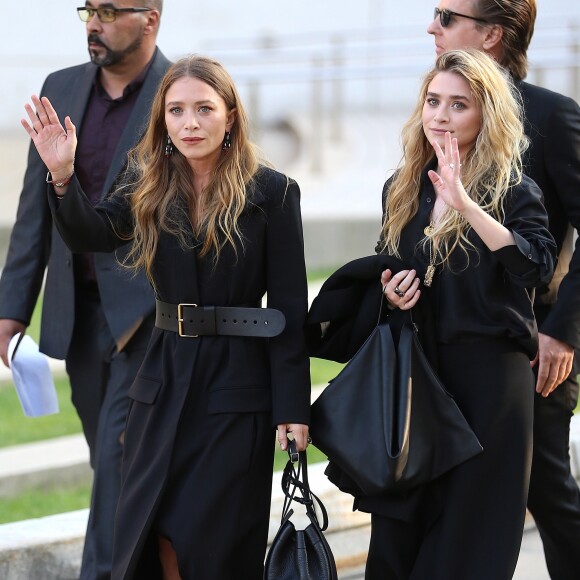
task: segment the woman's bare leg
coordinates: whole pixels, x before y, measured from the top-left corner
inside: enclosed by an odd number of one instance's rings
[[[161,563],[163,575],[163,580],[182,580],[179,572],[176,554],[170,541],[162,536],[158,536],[159,550],[159,556]]]

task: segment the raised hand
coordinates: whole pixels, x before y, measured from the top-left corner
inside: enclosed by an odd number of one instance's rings
[[[436,141],[433,144],[438,161],[439,174],[431,169],[428,173],[429,177],[435,189],[437,196],[441,198],[447,205],[462,213],[472,201],[465,190],[461,181],[460,174],[461,166],[457,138],[451,138],[450,132],[446,132],[445,137],[445,152]]]
[[[439,173],[431,170],[428,173],[430,179],[433,184],[437,197],[442,199],[447,205],[461,214],[469,223],[484,243],[491,251],[495,251],[503,247],[516,244],[512,233],[491,215],[487,213],[473,200],[469,197],[463,186],[460,176],[461,167],[457,139],[451,137],[450,131],[445,133],[445,151],[443,151],[437,142],[432,143],[438,159]]]
[[[76,129],[69,116],[65,117],[65,127],[62,126],[55,111],[47,97],[39,98],[34,94],[31,99],[35,109],[28,103],[24,105],[30,121],[21,118],[21,123],[31,138],[41,158],[52,175],[54,180],[59,180],[71,174],[74,168],[74,161],[77,142]]]

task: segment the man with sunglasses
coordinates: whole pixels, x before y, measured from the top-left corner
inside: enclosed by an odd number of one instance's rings
[[[15,224],[13,228],[5,266],[0,279],[0,356],[7,365],[7,347],[12,336],[25,330],[30,321],[46,271],[40,341],[40,350],[53,358],[65,360],[71,386],[72,400],[77,410],[89,448],[94,475],[90,512],[80,577],[85,580],[110,578],[114,513],[119,492],[123,432],[129,404],[127,393],[141,362],[154,322],[154,296],[144,276],[133,278],[119,266],[124,254],[71,254],[53,226],[47,202],[46,183],[66,182],[72,176],[48,174],[35,149],[31,146]],[[78,146],[74,172],[91,201],[95,203],[110,190],[125,164],[128,150],[136,144],[144,128],[158,84],[170,64],[156,46],[163,0],[91,0],[77,10],[80,20],[86,23],[88,47],[91,62],[55,72],[48,76],[41,91],[64,114],[68,114],[78,128]]]
[[[452,49],[474,48],[486,51],[510,72],[523,97],[526,133],[530,140],[530,147],[524,158],[526,172],[542,189],[549,218],[550,229],[558,245],[558,266],[550,285],[536,289],[534,307],[539,329],[539,355],[533,363],[537,378],[534,411],[534,443],[528,506],[534,517],[543,542],[548,570],[553,579],[570,580],[580,578],[580,491],[570,469],[569,444],[570,419],[578,401],[578,377],[580,362],[580,242],[573,243],[574,231],[580,232],[580,109],[574,100],[523,81],[527,72],[527,50],[533,34],[536,12],[536,0],[442,0],[435,10],[434,17],[426,31],[434,36],[437,55]]]

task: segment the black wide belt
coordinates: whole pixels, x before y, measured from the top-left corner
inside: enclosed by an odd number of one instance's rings
[[[199,306],[191,303],[171,304],[156,300],[156,326],[161,329],[176,332],[183,337],[194,337],[212,335],[247,336],[256,337],[273,337],[278,335],[284,330],[285,324],[284,314],[278,310],[270,308],[233,307],[211,306]]]

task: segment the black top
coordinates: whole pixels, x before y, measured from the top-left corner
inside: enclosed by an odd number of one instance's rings
[[[264,339],[219,336],[185,340],[172,332],[155,329],[142,368],[129,395],[136,400],[149,397],[138,392],[142,385],[138,378],[144,373],[148,380],[164,377],[168,383],[188,384],[189,372],[172,370],[183,361],[190,366],[198,349],[207,349],[213,354],[203,365],[215,364],[218,369],[212,379],[212,408],[214,412],[251,412],[272,411],[272,424],[309,422],[310,393],[309,366],[303,327],[307,311],[307,288],[300,209],[300,192],[297,183],[272,169],[262,167],[249,187],[248,203],[238,222],[244,241],[244,247],[236,240],[237,256],[229,244],[224,247],[216,265],[211,254],[200,258],[197,247],[184,248],[174,236],[161,231],[153,268],[157,298],[172,304],[185,303],[203,306],[234,306],[259,304],[266,291],[268,307],[278,309],[285,315],[286,325],[282,334],[268,340]],[[111,252],[127,243],[134,230],[129,193],[125,196],[120,189],[93,208],[74,176],[66,195],[58,204],[51,187],[47,186],[49,202],[57,228],[66,244],[74,251]]]
[[[468,238],[475,248],[468,250],[469,264],[463,251],[455,250],[450,257],[450,266],[438,266],[430,289],[421,284],[422,295],[419,300],[433,300],[436,342],[447,344],[500,337],[516,339],[533,359],[537,350],[537,331],[532,308],[530,288],[549,282],[553,272],[556,247],[548,228],[548,221],[540,190],[534,182],[524,176],[522,183],[511,188],[506,197],[504,226],[512,232],[517,244],[491,252],[474,231],[469,231]],[[431,211],[436,199],[434,188],[426,172],[435,166],[430,164],[422,174],[419,210],[402,232],[399,248],[403,263],[416,270],[423,279],[429,262],[428,247],[424,250],[421,242],[424,238],[424,228],[429,224]],[[390,184],[390,179],[383,188],[383,207]]]

